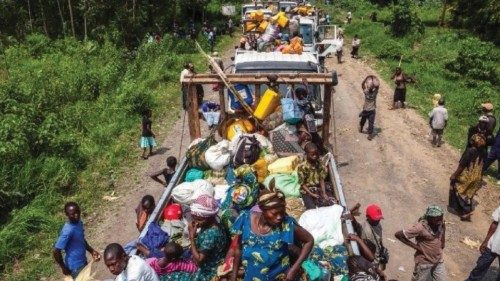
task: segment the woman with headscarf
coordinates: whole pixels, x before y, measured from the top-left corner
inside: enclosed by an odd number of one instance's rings
[[[231,280],[236,280],[238,270],[240,263],[244,268],[244,281],[257,280],[263,281],[270,280],[294,280],[298,275],[301,263],[307,258],[314,244],[313,237],[292,218],[285,213],[286,204],[284,193],[275,189],[274,182],[271,182],[268,190],[262,192],[258,199],[257,207],[248,212],[241,213],[231,229],[233,237],[232,247],[229,254],[234,258]],[[295,240],[300,244],[300,254],[293,264],[290,264],[289,247]]]
[[[175,274],[162,278],[162,280],[183,280],[210,281],[216,276],[217,266],[224,260],[229,244],[229,239],[226,233],[216,221],[216,216],[219,209],[216,200],[212,197],[208,195],[201,195],[190,206],[192,221],[189,225],[189,237],[191,244],[191,252],[193,261],[198,265],[198,269],[196,273],[186,279],[182,278],[179,274]]]
[[[459,162],[459,164],[455,172],[450,176],[449,208],[455,213],[460,216],[461,220],[466,221],[470,221],[470,218],[474,209],[473,202],[473,198],[482,184],[482,169],[486,155],[486,141],[484,136],[480,134],[475,134],[469,139],[470,146],[466,148]]]

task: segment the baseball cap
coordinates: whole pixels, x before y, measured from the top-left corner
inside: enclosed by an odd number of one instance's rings
[[[383,219],[383,216],[381,208],[377,205],[376,204],[372,204],[366,207],[366,216],[372,220],[377,221]]]

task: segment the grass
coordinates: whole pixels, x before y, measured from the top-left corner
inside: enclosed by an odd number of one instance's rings
[[[0,226],[0,266],[3,270],[0,280],[38,280],[49,277],[56,279],[59,274],[51,255],[53,244],[65,219],[61,209],[64,203],[71,200],[79,203],[82,208],[82,216],[90,229],[93,220],[102,214],[97,213],[107,202],[102,200],[102,196],[115,190],[118,179],[129,175],[130,169],[137,168],[139,153],[138,144],[140,115],[133,113],[138,110],[145,98],[153,110],[154,130],[160,137],[165,136],[170,126],[175,122],[180,111],[180,87],[178,77],[184,63],[188,61],[194,62],[198,71],[207,71],[207,65],[201,55],[190,51],[185,53],[186,49],[195,50],[192,42],[176,43],[166,39],[161,45],[155,44],[141,46],[134,57],[122,55],[116,62],[100,67],[100,76],[110,75],[109,91],[102,89],[109,95],[103,95],[94,103],[77,102],[74,106],[60,109],[70,111],[78,119],[74,122],[83,128],[76,138],[80,141],[79,151],[88,158],[85,168],[79,171],[75,181],[66,191],[47,187],[45,191],[37,194],[31,202],[23,207],[12,211],[6,223]],[[234,39],[221,35],[216,48],[222,51],[233,44]],[[148,92],[146,97],[137,92],[140,89]],[[50,50],[41,50],[41,54],[50,53]],[[105,46],[93,46],[97,51]],[[38,60],[28,58],[32,64]],[[57,41],[53,44],[68,44]],[[73,42],[78,46],[82,42]],[[174,46],[168,44],[179,44]]]
[[[450,116],[448,126],[445,131],[444,138],[455,147],[459,149],[463,148],[466,141],[466,132],[468,127],[475,124],[480,113],[480,104],[486,101],[490,101],[500,108],[500,88],[498,84],[486,81],[475,80],[449,71],[446,66],[456,59],[462,47],[466,45],[469,40],[483,44],[471,34],[463,30],[436,27],[441,10],[438,4],[428,4],[415,8],[426,27],[424,35],[412,34],[402,38],[394,38],[389,31],[389,26],[391,18],[391,7],[378,8],[364,0],[354,0],[352,1],[340,1],[338,6],[323,7],[332,15],[336,23],[343,21],[347,10],[353,11],[353,23],[345,27],[345,31],[348,37],[358,34],[362,41],[360,52],[361,56],[369,61],[379,73],[382,78],[392,85],[390,78],[402,55],[401,65],[404,72],[416,78],[417,82],[408,86],[407,100],[426,120],[428,112],[432,109],[431,99],[434,93],[440,93],[445,99]],[[492,62],[498,73],[500,48],[493,47],[489,54],[496,59]],[[370,22],[369,15],[376,10],[378,14],[378,22]]]

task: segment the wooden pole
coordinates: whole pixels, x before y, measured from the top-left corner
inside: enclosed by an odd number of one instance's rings
[[[219,124],[221,124],[227,120],[226,105],[224,92],[225,88],[224,85],[220,85],[219,94],[220,107],[220,111],[221,119]],[[222,127],[222,136],[226,136],[226,132],[224,126],[220,126]]]
[[[254,103],[255,109],[258,104],[260,100],[261,96],[261,91],[260,84],[254,84],[255,92],[255,99]]]
[[[188,108],[188,122],[191,141],[201,137],[200,124],[198,109],[198,99],[197,95],[196,86],[195,84],[189,84],[188,87],[188,103],[189,101]]]
[[[323,142],[327,145],[331,144],[330,143],[329,136],[330,138],[330,127],[332,96],[333,92],[332,91],[332,86],[330,82],[329,84],[325,84],[324,91],[324,106],[323,115],[322,134]]]

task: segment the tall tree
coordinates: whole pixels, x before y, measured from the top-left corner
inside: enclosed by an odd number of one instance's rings
[[[68,4],[70,16],[71,25],[73,37],[76,37],[75,27],[74,25],[74,21],[72,5],[71,0],[68,0]]]
[[[62,10],[60,3],[60,0],[56,0],[57,2],[57,3],[59,14],[61,20],[62,32],[64,36],[65,30],[65,22]]]
[[[46,19],[43,7],[42,0],[39,0],[40,9],[42,17],[42,18],[44,33],[47,35],[45,36],[49,36],[49,32],[48,31]]]

